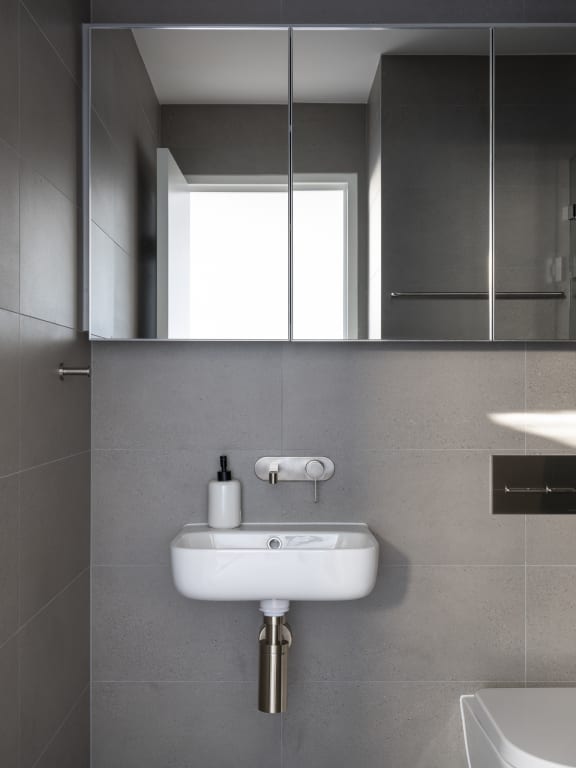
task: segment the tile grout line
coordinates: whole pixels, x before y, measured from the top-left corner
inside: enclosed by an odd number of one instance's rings
[[[90,543],[89,554],[89,670],[89,765],[92,767],[94,746],[93,725],[93,674],[94,654],[93,631],[93,575],[94,527],[92,507],[94,488],[93,479],[94,459],[93,436],[94,384],[94,345],[90,343],[90,363],[92,375],[90,379],[90,395],[89,399],[90,421],[90,467],[89,524],[90,532],[89,539]],[[92,21],[92,0],[90,0],[91,8],[90,16]]]
[[[283,453],[285,448],[284,445],[285,440],[284,429],[284,385],[285,363],[285,350],[283,346],[280,352],[280,452]]]
[[[308,679],[291,681],[290,686],[323,685],[364,685],[368,686],[377,685],[444,685],[448,686],[478,684],[500,684],[517,686],[523,682],[521,679],[503,680],[434,680],[430,679],[410,680],[383,679],[359,680],[339,680]],[[179,686],[184,685],[227,686],[241,686],[253,688],[259,684],[257,680],[246,680],[242,681],[228,680],[219,681],[196,679],[172,680],[115,680],[104,679],[93,681],[95,686],[102,685],[169,685]],[[559,683],[569,683],[573,681],[554,681],[555,685]],[[530,683],[551,682],[545,681],[529,680]]]
[[[383,569],[414,568],[513,568],[518,569],[527,567],[525,562],[522,561],[514,563],[440,563],[381,563],[379,567]],[[101,563],[93,562],[91,565],[92,569],[100,568],[103,569],[111,569],[115,568],[122,569],[157,569],[170,570],[171,567],[169,562],[148,563]],[[570,568],[576,567],[576,561],[575,563],[559,564],[550,564],[544,563],[532,564],[528,567],[547,567]],[[273,525],[282,525],[282,521],[278,521],[270,524]],[[252,602],[257,603],[257,601],[238,601],[248,603]]]
[[[77,582],[89,571],[89,565],[82,570],[38,610],[23,623],[19,626],[19,632],[21,632],[25,629],[37,618],[44,612],[58,599]]]
[[[528,520],[528,516],[524,515],[524,557],[525,561],[524,566],[524,685],[527,686],[527,577],[528,573],[527,552],[527,542]]]
[[[75,332],[79,336],[85,333],[74,326],[67,325],[50,320],[18,310],[14,310],[4,307],[0,307],[0,312],[4,312],[12,314],[22,318],[30,319],[35,321],[44,323],[47,325],[53,326],[60,329],[63,329]],[[36,174],[44,179],[47,183],[52,184],[40,174]],[[34,173],[38,173],[35,170]]]
[[[52,42],[47,35],[33,13],[26,4],[27,0],[20,0],[19,4],[26,12],[35,26],[47,43],[69,76],[73,81],[77,89],[82,90],[82,79],[78,80],[71,70],[68,67],[57,48]]]
[[[21,475],[56,464],[65,462],[69,460],[86,454],[90,454],[90,449],[84,449],[84,450],[58,458],[23,468],[15,474]]]
[[[341,455],[352,454],[357,456],[361,454],[372,454],[379,456],[396,453],[472,453],[493,455],[517,455],[521,447],[499,447],[495,448],[474,446],[461,448],[449,447],[422,447],[400,448],[395,447],[377,448],[365,448],[345,449]],[[208,446],[200,449],[192,445],[185,446],[177,445],[167,448],[165,443],[151,444],[144,447],[124,446],[115,446],[95,447],[91,450],[97,453],[109,452],[158,453],[204,453],[219,450],[218,446],[212,447]],[[267,447],[249,447],[233,446],[228,448],[229,452],[253,453],[274,449]],[[576,454],[576,448],[570,450],[566,448],[561,450],[547,449],[533,449],[537,454],[559,454],[572,455]],[[291,455],[306,455],[317,452],[313,449],[281,447],[279,451],[290,451]]]

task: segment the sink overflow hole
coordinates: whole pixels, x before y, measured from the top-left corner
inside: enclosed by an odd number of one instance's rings
[[[266,546],[270,549],[275,550],[280,549],[282,546],[282,542],[279,538],[275,537],[271,537],[268,541]]]

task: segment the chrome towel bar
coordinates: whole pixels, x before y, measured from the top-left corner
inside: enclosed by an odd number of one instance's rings
[[[63,380],[67,376],[84,376],[91,377],[91,367],[86,367],[78,368],[65,366],[64,363],[60,363],[58,370],[59,379]]]
[[[504,489],[505,493],[524,493],[547,494],[554,493],[558,494],[569,493],[576,493],[576,488],[572,487],[551,487],[547,485],[543,488],[516,488],[505,485]]]
[[[391,299],[442,299],[469,300],[488,299],[490,293],[486,292],[428,292],[424,291],[420,292],[410,292],[394,291],[389,294]],[[565,299],[566,295],[564,291],[554,291],[532,292],[513,291],[509,292],[496,292],[495,299],[518,300],[528,300],[532,299],[541,300],[552,299],[556,300],[561,299]]]

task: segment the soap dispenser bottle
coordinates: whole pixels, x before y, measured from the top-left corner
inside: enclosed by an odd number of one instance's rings
[[[232,479],[232,475],[229,469],[227,456],[220,456],[220,469],[217,474],[217,480],[209,481],[208,496],[208,526],[215,528],[234,528],[239,526],[241,522],[241,486],[238,480]]]

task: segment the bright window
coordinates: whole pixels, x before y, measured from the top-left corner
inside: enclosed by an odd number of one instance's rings
[[[288,205],[286,188],[262,185],[216,185],[190,187],[190,338],[280,339],[288,337],[288,248],[287,243]]]
[[[189,336],[193,338],[282,339],[288,336],[288,206],[286,186],[243,179],[241,183],[206,180],[190,184],[190,207]],[[356,338],[356,289],[355,228],[356,214],[355,185],[341,179],[313,177],[299,177],[294,186],[293,211],[293,337],[297,339],[331,339]]]
[[[346,304],[345,285],[346,248],[345,238],[345,215],[346,197],[344,188],[317,188],[313,184],[294,189],[293,283],[293,336],[297,339],[345,339]]]

